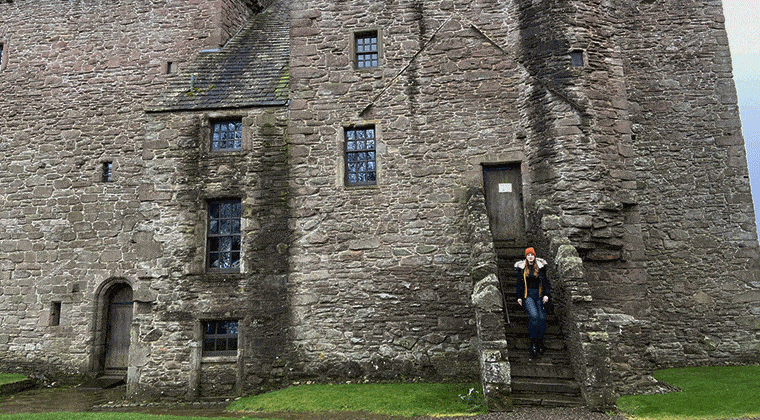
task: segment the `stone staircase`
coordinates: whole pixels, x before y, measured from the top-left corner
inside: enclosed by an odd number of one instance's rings
[[[506,308],[508,320],[505,329],[508,346],[512,380],[512,399],[514,404],[518,406],[530,405],[551,407],[566,406],[581,406],[585,404],[580,387],[575,379],[569,353],[564,341],[560,322],[551,305],[548,307],[547,330],[545,337],[545,353],[531,360],[529,349],[530,340],[527,328],[527,316],[523,308],[518,305],[514,296],[515,286],[514,262],[523,257],[522,249],[497,249],[499,260],[499,278],[506,297]]]
[[[559,323],[556,315],[550,312],[547,319],[547,329],[545,337],[545,353],[533,359],[530,358],[529,345],[530,341],[527,329],[527,316],[518,304],[508,302],[508,307],[510,323],[506,325],[506,334],[509,350],[509,356],[512,378],[512,397],[514,405],[563,406],[579,406],[585,404],[580,387],[575,379],[569,354],[565,344]]]

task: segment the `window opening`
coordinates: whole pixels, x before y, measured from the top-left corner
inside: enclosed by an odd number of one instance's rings
[[[571,58],[571,65],[575,67],[582,67],[585,65],[584,60],[584,53],[581,49],[576,51],[572,51],[570,54]]]
[[[203,326],[204,330],[203,343],[203,356],[237,355],[238,345],[238,321],[230,320],[214,320],[212,321],[205,321]]]
[[[225,121],[218,121],[213,123],[213,127],[211,147],[211,151],[233,150],[242,149],[242,120],[227,120]]]
[[[168,61],[166,64],[166,74],[171,74],[176,72],[176,65],[174,62]]]
[[[377,67],[379,64],[379,59],[378,38],[377,31],[356,34],[355,39],[356,64],[357,68],[364,68]]]
[[[346,129],[345,133],[346,137],[346,181],[349,186],[372,185],[376,185],[376,143],[374,126],[369,127]]]
[[[240,267],[241,247],[241,220],[242,208],[240,199],[228,199],[209,202],[208,209],[209,218],[208,225],[208,268],[211,270],[238,271]]]
[[[112,173],[113,163],[111,162],[103,162],[102,165],[102,174],[101,178],[102,182],[112,182]]]
[[[49,326],[60,326],[61,308],[61,301],[53,301],[51,304],[49,320]]]

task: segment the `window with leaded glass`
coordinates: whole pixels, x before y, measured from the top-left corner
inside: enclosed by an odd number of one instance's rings
[[[350,186],[376,185],[376,142],[374,125],[370,127],[354,128],[347,128],[345,131],[346,143],[346,184]]]
[[[241,254],[241,220],[242,208],[240,199],[211,200],[208,204],[208,269],[214,271],[239,271]]]
[[[213,123],[212,131],[211,146],[211,151],[238,150],[242,148],[242,121],[238,119],[239,120],[233,120],[217,121]]]
[[[203,356],[210,356],[237,355],[238,345],[238,321],[226,320],[214,320],[212,321],[203,321],[203,327],[204,331],[203,338]]]
[[[379,54],[378,35],[377,31],[368,32],[358,33],[355,36],[356,67],[360,69],[363,68],[379,67]]]

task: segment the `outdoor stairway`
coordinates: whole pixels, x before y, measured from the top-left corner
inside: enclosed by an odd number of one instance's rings
[[[548,307],[547,322],[547,329],[545,337],[545,353],[531,360],[529,348],[530,340],[527,328],[527,316],[523,308],[517,304],[515,294],[516,275],[513,267],[514,263],[524,257],[523,248],[498,246],[495,242],[498,257],[499,275],[505,297],[508,320],[505,330],[508,347],[512,381],[512,399],[514,404],[518,406],[528,405],[554,407],[561,406],[580,406],[585,404],[580,387],[574,376],[570,356],[562,334],[560,322],[552,307]]]
[[[522,308],[515,302],[507,302],[509,313],[510,323],[506,325],[506,330],[512,378],[512,397],[514,405],[563,406],[577,406],[585,404],[579,385],[575,379],[569,354],[565,344],[557,316],[550,312],[547,319],[547,329],[544,342],[546,350],[544,354],[531,359],[529,348],[530,339],[527,329],[527,316]]]

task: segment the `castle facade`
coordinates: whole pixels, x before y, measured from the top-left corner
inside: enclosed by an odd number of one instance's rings
[[[300,381],[481,380],[491,398],[510,394],[512,361],[504,329],[514,291],[510,267],[530,245],[549,261],[556,310],[585,401],[596,408],[609,405],[615,394],[649,388],[653,369],[677,365],[755,363],[760,357],[760,253],[729,50],[720,0],[663,1],[575,0],[200,0],[43,0],[31,1],[0,1],[0,150],[0,366],[37,373],[124,374],[131,397],[143,399],[196,399],[262,391]],[[499,276],[495,301],[472,298],[482,280]]]

